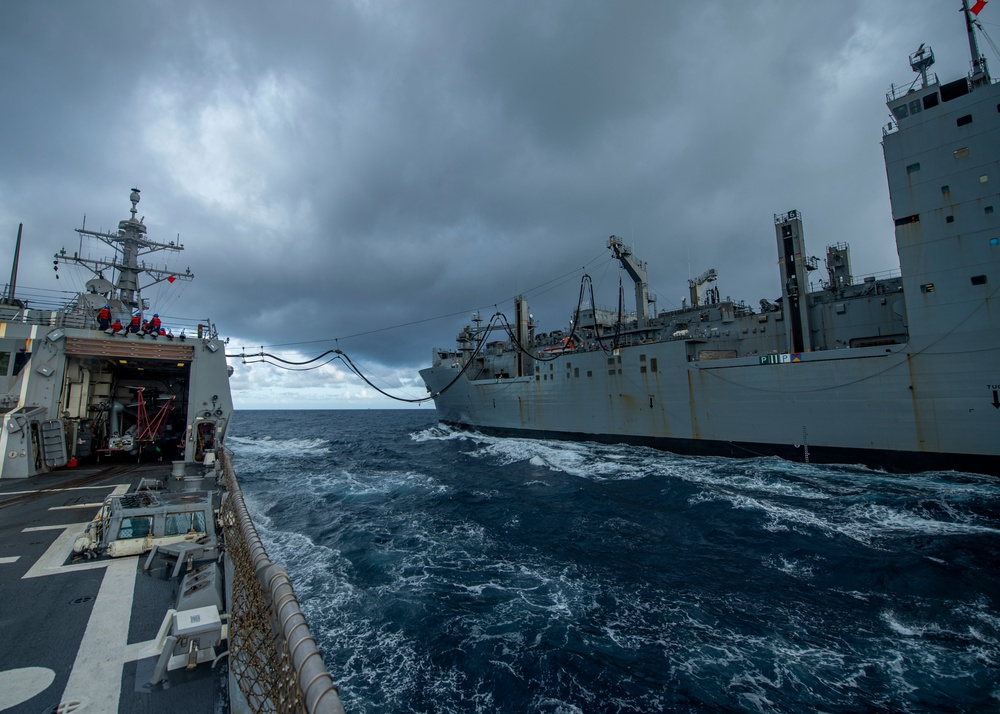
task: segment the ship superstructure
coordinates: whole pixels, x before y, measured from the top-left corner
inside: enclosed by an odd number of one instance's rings
[[[87,268],[94,276],[66,306],[40,310],[16,297],[16,263],[0,309],[0,536],[0,596],[8,604],[0,624],[0,709],[21,705],[31,711],[209,711],[344,712],[335,688],[309,631],[286,572],[268,558],[247,510],[224,442],[233,413],[224,343],[209,318],[166,326],[142,295],[152,284],[194,277],[146,263],[144,255],[183,249],[183,245],[150,241],[143,219],[137,218],[138,189],[131,190],[131,214],[114,233],[77,229],[79,234],[111,248],[112,258],[92,258],[62,250],[55,262]]]
[[[131,218],[120,221],[117,233],[102,233],[80,228],[77,232],[97,238],[114,249],[114,259],[90,259],[61,250],[55,261],[83,265],[96,274],[71,304],[59,310],[37,310],[18,304],[0,305],[0,362],[7,368],[0,378],[0,408],[5,409],[0,444],[3,457],[0,479],[29,477],[95,454],[150,452],[168,460],[200,461],[224,439],[233,409],[223,343],[208,319],[189,334],[182,330],[128,327],[148,306],[141,297],[142,288],[164,280],[190,279],[193,275],[147,266],[139,257],[158,250],[183,250],[180,244],[159,244],[148,239],[146,226],[136,216],[139,191],[133,188]],[[143,273],[152,279],[146,286],[139,285]],[[114,285],[103,276],[114,273],[118,276]],[[112,329],[115,319],[122,327]]]
[[[616,235],[606,245],[635,283],[635,312],[630,315],[579,304],[567,329],[539,334],[523,297],[515,300],[515,319],[505,335],[479,323],[460,332],[457,349],[434,349],[433,366],[421,372],[443,422],[503,434],[638,443],[686,453],[741,456],[774,455],[808,461],[859,462],[894,470],[955,469],[1000,474],[1000,307],[996,295],[1000,282],[1000,86],[992,82],[974,36],[971,15],[965,9],[973,60],[970,75],[942,85],[929,70],[934,54],[923,44],[909,59],[918,77],[908,88],[891,88],[886,99],[893,120],[883,129],[883,145],[900,267],[899,276],[858,278],[854,275],[847,243],[827,246],[824,269],[806,250],[804,215],[794,209],[774,216],[780,297],[753,305],[720,298],[715,269],[689,281],[690,302],[678,309],[657,312],[647,290],[646,267]]]

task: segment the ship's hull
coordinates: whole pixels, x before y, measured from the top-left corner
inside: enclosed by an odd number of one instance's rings
[[[434,399],[442,422],[495,434],[632,443],[683,453],[745,457],[767,455],[807,461],[865,464],[895,471],[951,469],[1000,474],[997,433],[1000,429],[1000,412],[994,391],[1000,344],[984,345],[980,334],[967,351],[949,343],[948,354],[935,353],[932,345],[918,352],[905,345],[696,362],[687,361],[683,341],[656,343],[623,348],[611,356],[601,351],[566,354],[560,360],[544,364],[536,376],[513,379],[460,380]],[[442,364],[421,372],[431,392],[438,392],[455,377],[457,368]]]

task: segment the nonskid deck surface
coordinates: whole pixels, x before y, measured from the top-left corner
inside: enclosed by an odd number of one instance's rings
[[[171,486],[169,463],[129,464],[66,470],[29,479],[0,482],[0,602],[0,643],[0,712],[46,712],[212,712],[224,709],[224,657],[214,671],[207,663],[191,671],[171,671],[168,682],[153,688],[147,684],[158,654],[150,647],[169,608],[174,606],[179,580],[171,580],[163,559],[154,562],[149,573],[141,572],[146,556],[72,560],[72,545],[109,495],[125,492],[142,478],[156,478]]]

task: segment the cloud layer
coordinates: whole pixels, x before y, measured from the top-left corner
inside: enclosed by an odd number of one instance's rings
[[[26,225],[18,285],[68,289],[52,279],[51,254],[79,243],[72,227],[110,228],[127,215],[129,188],[139,186],[150,237],[165,242],[179,237],[186,249],[176,267],[191,267],[196,281],[147,292],[163,314],[213,318],[231,347],[311,356],[338,345],[380,383],[413,397],[424,395],[416,370],[428,363],[432,346],[448,345],[474,309],[511,311],[511,297],[525,292],[543,331],[566,324],[586,269],[611,305],[616,299],[619,270],[604,247],[609,234],[621,235],[647,263],[660,308],[679,306],[689,276],[717,267],[721,294],[753,304],[778,292],[772,215],[795,208],[803,212],[810,253],[823,257],[826,244],[849,241],[857,275],[897,268],[880,145],[886,88],[913,80],[906,59],[922,41],[933,44],[943,82],[967,72],[968,52],[960,14],[934,0],[691,3],[566,1],[501,3],[455,1],[282,3],[219,1],[63,3],[44,1],[0,6],[4,26],[0,174],[0,242],[12,246],[19,221]],[[235,389],[238,407],[389,406],[386,400],[334,363],[318,370],[294,373],[236,362]]]

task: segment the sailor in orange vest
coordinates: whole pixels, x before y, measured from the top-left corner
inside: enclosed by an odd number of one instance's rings
[[[153,317],[149,323],[150,333],[154,335],[160,334],[161,321],[159,317],[158,313],[154,313]]]
[[[111,315],[110,307],[107,303],[98,313],[97,317],[100,330],[106,330],[109,328]]]
[[[129,333],[137,333],[140,331],[142,318],[141,317],[141,313],[137,313],[132,316],[129,328]]]
[[[114,323],[112,324],[110,329],[116,334],[122,332],[124,328],[119,318],[116,318]]]

